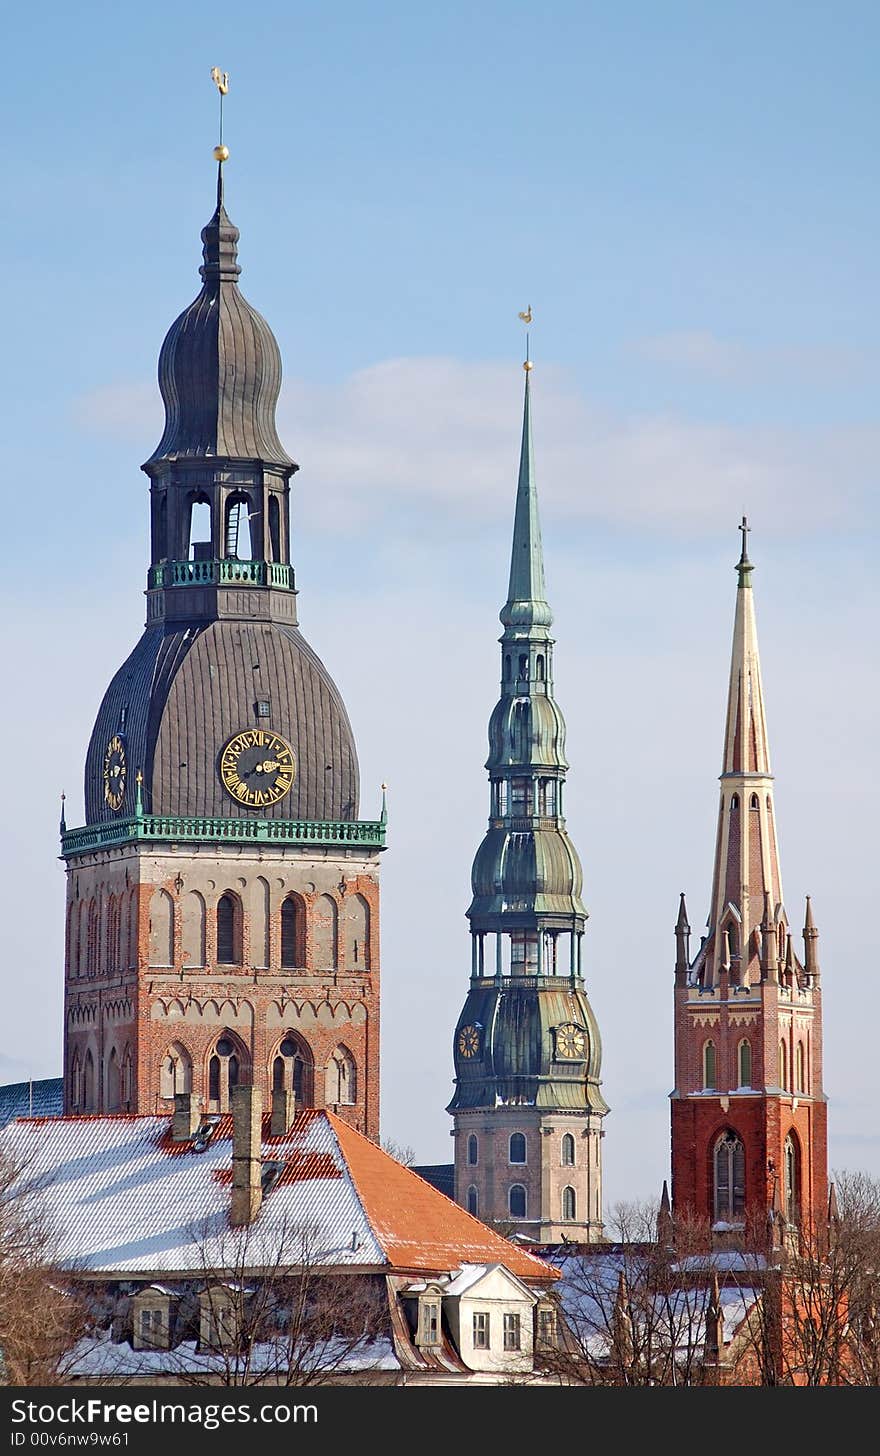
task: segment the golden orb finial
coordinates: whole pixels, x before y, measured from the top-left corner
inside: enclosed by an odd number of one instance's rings
[[[229,148],[222,144],[218,144],[213,150],[213,158],[220,163],[227,161],[229,157]]]
[[[523,362],[523,368],[526,372],[530,372],[533,368],[533,364],[531,360],[528,359]]]

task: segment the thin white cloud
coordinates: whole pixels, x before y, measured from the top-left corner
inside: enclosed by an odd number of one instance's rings
[[[848,429],[805,431],[761,429],[692,420],[672,413],[623,415],[589,401],[560,369],[548,365],[533,374],[533,410],[537,466],[543,508],[560,519],[699,537],[726,528],[744,509],[774,531],[805,533],[848,523],[874,496],[874,463],[880,453],[880,431]],[[286,384],[279,407],[280,434],[303,467],[295,482],[295,516],[310,527],[354,534],[378,516],[387,531],[412,535],[429,521],[462,516],[475,523],[506,519],[518,458],[522,379],[507,363],[466,363],[450,358],[405,358],[381,362],[321,388],[294,379]],[[102,388],[76,402],[76,418],[85,429],[152,442],[161,429],[157,390],[132,383]],[[711,356],[709,336],[691,335],[689,349]]]

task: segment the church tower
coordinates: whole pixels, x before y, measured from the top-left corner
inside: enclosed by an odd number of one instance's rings
[[[757,639],[751,566],[746,547],[747,521],[743,520],[723,763],[708,933],[691,963],[685,898],[682,894],[676,928],[675,1005],[675,1088],[671,1095],[673,1213],[708,1217],[719,1234],[744,1230],[750,1237],[765,1237],[768,1226],[818,1226],[827,1208],[827,1107],[822,1082],[821,984],[816,930],[809,896],[805,902],[803,959],[796,954],[783,896],[766,719]]]
[[[268,325],[239,292],[238,233],[225,210],[221,159],[215,212],[203,232],[202,290],[169,329],[159,357],[159,384],[165,407],[165,432],[149,460],[151,545],[145,631],[103,696],[85,761],[85,827],[62,831],[62,852],[67,864],[64,1102],[66,1112],[171,1111],[176,1092],[195,1093],[205,1112],[226,1112],[237,1082],[292,1092],[301,1104],[332,1108],[373,1139],[379,1135],[379,860],[386,820],[358,820],[358,763],[351,728],[339,691],[298,628],[294,573],[289,554],[291,476],[298,468],[280,443],[274,418],[282,374],[279,348]]]
[[[530,375],[527,361],[522,441],[508,596],[501,613],[501,690],[489,724],[490,818],[472,869],[470,988],[454,1036],[455,1092],[448,1109],[454,1118],[456,1200],[484,1220],[508,1223],[537,1242],[591,1241],[602,1235],[601,1152],[602,1120],[608,1109],[600,1093],[601,1042],[583,981],[581,950],[587,913],[581,899],[582,869],[562,816],[566,769],[564,720],[553,694],[552,616],[546,597],[531,434]]]

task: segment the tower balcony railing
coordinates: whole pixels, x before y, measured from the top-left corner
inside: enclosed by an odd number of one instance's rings
[[[312,821],[269,819],[231,819],[212,817],[182,817],[145,814],[120,820],[67,830],[62,833],[62,858],[132,842],[177,843],[219,842],[296,844],[330,848],[357,846],[365,848],[385,848],[386,821]]]
[[[294,590],[294,568],[289,564],[256,560],[240,560],[235,557],[209,560],[165,561],[150,567],[148,575],[148,589],[210,585],[249,585]]]

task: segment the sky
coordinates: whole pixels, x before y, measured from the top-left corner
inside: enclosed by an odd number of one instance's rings
[[[821,936],[831,1168],[880,1173],[874,1007],[877,789],[878,311],[877,61],[880,13],[873,3],[566,3],[271,3],[126,6],[50,1],[7,22],[0,106],[4,147],[4,558],[0,670],[8,702],[2,877],[4,948],[0,1079],[60,1073],[64,894],[56,824],[63,789],[69,826],[81,823],[84,752],[105,686],[142,632],[148,529],[146,460],[162,432],[155,363],[167,326],[198,292],[199,231],[212,213],[217,106],[210,67],[228,70],[226,206],[241,232],[242,292],[269,319],[285,360],[279,434],[295,460],[292,548],[302,629],[341,689],[359,746],[363,818],[374,817],[388,781],[388,847],[382,859],[382,1134],[428,1163],[451,1160],[452,1034],[468,985],[470,868],[487,821],[486,728],[496,696],[521,424],[524,308],[532,305],[533,423],[548,593],[554,613],[556,693],[568,725],[567,825],[584,865],[586,985],[603,1037],[605,1203],[655,1197],[668,1174],[675,918],[682,889],[696,935],[707,915],[742,512],[748,513],[786,906],[796,928],[809,892]]]

